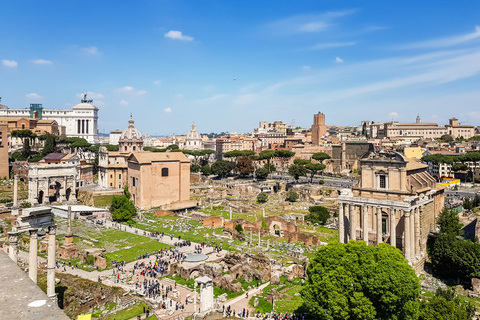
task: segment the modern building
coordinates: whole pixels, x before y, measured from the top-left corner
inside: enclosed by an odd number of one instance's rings
[[[98,133],[98,108],[93,105],[93,99],[87,99],[87,94],[84,94],[84,96],[80,103],[72,107],[72,109],[44,109],[42,104],[31,104],[29,109],[10,109],[4,105],[0,105],[0,117],[9,117],[34,118],[34,113],[36,110],[39,120],[55,120],[59,126],[65,127],[65,134],[69,137],[77,137],[86,139],[89,143],[96,144],[99,142]]]
[[[109,137],[109,144],[112,145],[117,145],[119,144],[119,140],[123,132],[122,130],[117,129],[112,131],[111,130]]]
[[[435,179],[427,173],[427,166],[412,159],[408,159],[396,152],[388,153],[380,152],[367,155],[361,159],[362,177],[360,185],[351,189],[343,189],[338,199],[339,209],[339,241],[344,244],[350,240],[362,240],[373,245],[386,242],[402,250],[406,259],[416,268],[422,268],[426,257],[426,243],[429,232],[434,230],[436,218],[444,206],[444,187],[436,184]]]

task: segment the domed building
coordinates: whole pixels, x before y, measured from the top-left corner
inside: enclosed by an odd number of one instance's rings
[[[136,129],[134,125],[134,121],[131,115],[129,122],[128,128],[121,134],[119,141],[119,152],[143,152],[143,139],[141,133]]]
[[[203,149],[202,146],[202,138],[200,133],[196,131],[196,125],[192,123],[191,130],[188,134],[187,133],[184,149],[191,150],[199,150]]]

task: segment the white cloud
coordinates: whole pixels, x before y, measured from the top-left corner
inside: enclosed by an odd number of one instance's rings
[[[335,62],[339,63],[343,63],[344,61],[344,60],[338,57],[336,57],[335,60]]]
[[[394,118],[398,116],[398,113],[396,112],[390,112],[389,115],[389,117],[393,119]]]
[[[183,35],[181,31],[176,31],[172,30],[164,34],[164,37],[176,40],[189,41],[193,41],[194,39],[194,38],[189,36]]]
[[[104,97],[104,95],[99,93],[91,92],[87,92],[87,99],[103,99]],[[75,96],[80,99],[82,99],[84,98],[84,94],[83,92],[81,93],[77,93]]]
[[[480,26],[476,26],[474,32],[464,35],[460,35],[449,37],[421,42],[409,44],[400,47],[400,49],[407,49],[430,48],[439,48],[452,46],[464,43],[475,39],[480,37]]]
[[[18,66],[18,63],[16,61],[12,60],[2,60],[3,65],[7,67],[11,67],[13,68]]]
[[[172,109],[169,107],[167,108],[165,108],[164,111],[166,113],[172,113]]]
[[[132,88],[134,87],[128,86],[126,86],[122,88],[118,88],[114,90],[117,92],[123,94],[138,95],[142,95],[146,94],[146,90],[139,90]]]
[[[32,63],[36,64],[45,65],[50,65],[54,62],[48,60],[40,59],[34,59],[36,60],[32,60]]]
[[[302,65],[302,70],[307,70],[305,71],[311,70],[311,67],[306,65],[304,65],[303,67]]]
[[[122,105],[125,106],[129,105],[129,102],[123,99],[119,102],[121,106]]]
[[[321,32],[331,28],[337,24],[334,20],[336,20],[341,17],[353,14],[356,10],[346,10],[342,11],[327,12],[322,14],[317,14],[299,15],[279,20],[269,24],[268,28],[272,30],[275,33],[282,35],[290,35],[298,33],[306,33]]]
[[[42,99],[43,97],[35,93],[30,93],[25,95],[27,99],[33,99],[31,100],[38,99]]]
[[[94,46],[90,47],[86,47],[80,48],[81,53],[89,55],[98,55],[99,53],[98,48]]]
[[[234,101],[235,104],[239,105],[243,105],[243,106],[251,104],[256,100],[256,94],[245,94],[238,96]]]
[[[310,49],[315,50],[319,50],[335,48],[342,47],[352,46],[356,44],[358,42],[339,42],[337,43],[320,43],[315,45]]]

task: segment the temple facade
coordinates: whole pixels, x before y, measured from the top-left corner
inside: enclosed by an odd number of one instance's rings
[[[429,232],[433,230],[438,216],[444,206],[444,187],[436,184],[435,179],[427,173],[428,166],[407,158],[398,153],[387,153],[381,152],[367,154],[361,160],[362,177],[360,185],[351,189],[343,189],[338,199],[339,209],[339,242],[345,243],[351,240],[362,240],[373,245],[386,242],[395,247],[401,249],[406,259],[414,266],[423,266],[426,255],[426,243]]]

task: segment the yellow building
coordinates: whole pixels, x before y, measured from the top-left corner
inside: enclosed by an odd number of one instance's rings
[[[404,154],[406,158],[414,158],[418,159],[422,158],[424,151],[421,147],[406,147],[404,150]]]

